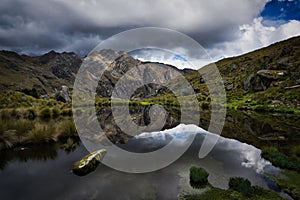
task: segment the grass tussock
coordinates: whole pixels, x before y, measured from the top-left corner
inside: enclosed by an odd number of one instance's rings
[[[44,108],[40,111],[39,116],[42,118],[46,119],[51,118],[52,114],[51,110],[49,110],[51,109],[47,107],[45,108]]]
[[[68,152],[72,151],[76,148],[77,144],[76,141],[75,141],[71,138],[69,137],[66,142],[62,145],[61,144],[61,148],[62,148]]]
[[[70,137],[77,136],[77,132],[76,130],[75,123],[71,120],[67,120],[63,121],[59,123],[57,128],[58,128],[57,132],[58,132],[59,137]]]
[[[53,118],[57,118],[60,114],[60,110],[56,107],[52,108],[52,116]]]
[[[56,132],[55,131],[55,127],[51,125],[45,125],[37,124],[34,129],[30,131],[27,137],[28,142],[37,143],[47,143],[52,141],[56,141],[56,137],[55,136]]]

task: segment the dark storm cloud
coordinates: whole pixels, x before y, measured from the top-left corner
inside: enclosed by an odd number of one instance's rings
[[[23,53],[43,53],[53,49],[59,51],[74,51],[83,55],[87,53],[101,41],[119,32],[133,28],[148,26],[154,26],[168,28],[183,32],[195,39],[206,48],[211,48],[217,43],[234,40],[239,33],[241,25],[251,23],[253,19],[259,15],[267,1],[255,0],[225,0],[221,1],[215,0],[210,1],[204,0],[172,0],[135,1],[121,0],[29,0],[1,0],[0,9],[0,49],[6,49],[17,50]]]

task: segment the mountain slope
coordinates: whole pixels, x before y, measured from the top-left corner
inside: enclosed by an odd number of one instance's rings
[[[218,68],[223,79],[223,82],[227,91],[227,100],[231,105],[235,107],[237,106],[246,108],[250,106],[262,105],[279,106],[283,106],[300,109],[300,37],[295,37],[285,41],[279,42],[264,48],[236,57],[229,58],[221,60],[215,63]],[[208,65],[198,70],[199,73],[194,72],[186,75],[187,78],[194,88],[199,88],[201,96],[207,96],[207,89],[204,82],[199,74],[204,73],[211,67]]]
[[[51,51],[48,53],[41,56],[32,57],[24,55],[18,55],[17,53],[6,51],[0,51],[0,90],[14,90],[24,92],[24,93],[35,97],[39,97],[41,95],[54,92],[54,89],[60,89],[62,85],[66,85],[70,87],[74,82],[76,73],[80,66],[82,59],[74,53],[58,53]]]

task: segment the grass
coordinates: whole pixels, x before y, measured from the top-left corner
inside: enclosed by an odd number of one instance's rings
[[[300,175],[298,172],[287,170],[283,170],[282,172],[283,176],[281,175],[271,175],[271,178],[275,180],[276,182],[283,190],[285,192],[291,196],[295,199],[300,199]]]
[[[274,148],[264,148],[262,151],[261,156],[266,159],[270,161],[273,165],[281,168],[284,169],[294,170],[300,172],[300,161],[295,157],[288,156],[276,150],[278,149]]]
[[[68,137],[77,136],[77,132],[76,130],[75,123],[71,120],[65,120],[61,122],[58,125],[58,133],[59,137]]]
[[[69,137],[66,142],[66,144],[65,142],[62,146],[61,144],[61,148],[62,148],[68,152],[74,150],[76,148],[77,144],[73,139]]]
[[[217,188],[212,187],[212,188],[205,192],[201,194],[188,194],[184,195],[181,199],[186,200],[283,200],[283,198],[279,196],[276,192],[268,190],[255,186],[253,186],[255,191],[253,196],[249,197],[244,196],[240,193],[236,191],[230,189],[228,190],[224,190]]]
[[[57,118],[60,114],[60,110],[56,107],[52,108],[52,116],[53,118]]]
[[[51,110],[49,110],[51,109],[47,107],[45,108],[44,108],[40,111],[39,116],[42,118],[46,119],[51,118],[52,114]]]
[[[73,121],[68,119],[62,119],[52,120],[46,123],[42,121],[36,120],[19,119],[17,120],[12,119],[8,120],[4,120],[0,118],[0,149],[6,149],[14,147],[18,145],[25,145],[33,143],[44,143],[56,141],[58,139],[64,140],[70,137],[77,137],[76,127]]]
[[[52,141],[56,141],[55,134],[55,127],[51,125],[39,125],[41,124],[37,125],[36,124],[35,128],[30,131],[27,137],[28,142],[36,143],[36,144],[52,142]]]
[[[237,177],[235,178],[231,178],[229,182],[230,188],[227,190],[225,190],[213,187],[214,186],[209,186],[207,190],[200,194],[186,194],[180,195],[180,199],[185,200],[270,200],[268,199],[277,200],[283,200],[283,198],[277,193],[273,191],[269,190],[267,190],[258,186],[251,186],[251,184],[249,180]],[[242,186],[238,185],[241,184]]]

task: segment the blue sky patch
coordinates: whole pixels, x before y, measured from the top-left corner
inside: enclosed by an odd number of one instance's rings
[[[293,20],[300,20],[300,0],[271,0],[271,1],[267,3],[264,9],[261,14],[262,17],[266,20],[286,21]]]

